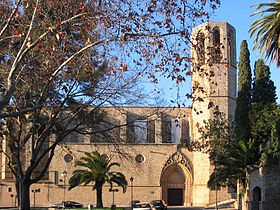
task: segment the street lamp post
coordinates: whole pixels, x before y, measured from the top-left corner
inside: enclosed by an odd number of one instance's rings
[[[130,178],[131,184],[131,206],[133,209],[133,182],[134,178],[132,177]]]
[[[109,191],[113,193],[113,202],[112,206],[115,206],[114,197],[114,193],[120,191],[117,189],[110,188]]]
[[[67,174],[66,170],[64,171],[63,172],[61,175],[63,178],[63,182],[64,194],[63,201],[65,201],[65,192],[66,188],[65,183]]]
[[[216,199],[216,204],[215,209],[218,210],[217,197],[217,183],[215,187]]]
[[[31,191],[34,193],[34,201],[33,205],[35,208],[35,194],[40,192],[40,188],[36,189]]]
[[[11,200],[11,205],[13,208],[13,200],[14,194],[10,194]]]
[[[218,210],[218,206],[217,201],[218,203],[217,189],[217,184],[216,169],[216,165],[214,169],[215,179],[215,209]]]

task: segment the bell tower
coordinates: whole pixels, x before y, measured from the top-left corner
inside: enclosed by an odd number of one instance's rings
[[[208,22],[194,28],[192,32],[192,94],[193,98],[192,107],[193,129],[193,141],[199,141],[200,135],[197,128],[203,126],[204,121],[211,118],[213,108],[218,106],[220,111],[224,112],[229,120],[234,118],[236,99],[236,37],[235,28],[226,22]],[[209,160],[208,155],[198,152],[194,152],[194,174],[193,197],[193,205],[204,205],[210,203],[210,190],[206,187],[211,173],[210,161]]]

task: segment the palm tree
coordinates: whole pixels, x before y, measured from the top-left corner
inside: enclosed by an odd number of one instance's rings
[[[259,10],[251,15],[252,16],[259,14],[263,15],[268,14],[257,20],[252,23],[249,32],[251,33],[251,37],[257,35],[254,41],[255,45],[253,49],[259,49],[259,53],[263,56],[264,54],[268,61],[269,57],[273,63],[274,59],[278,68],[280,65],[280,0],[276,0],[276,3],[267,3],[255,4],[257,5],[256,9]]]
[[[216,185],[223,186],[234,184],[231,182],[235,180],[239,179],[244,194],[245,188],[246,190],[247,169],[253,166],[255,162],[255,141],[251,139],[247,140],[241,140],[232,142],[229,144],[225,145],[225,152],[220,154],[215,161],[215,169],[213,173],[212,173],[208,182],[208,187],[211,189],[215,189]]]
[[[116,183],[119,187],[120,185],[125,193],[128,182],[127,181],[122,173],[118,172],[110,172],[111,167],[116,166],[120,166],[120,164],[115,162],[111,163],[111,157],[102,157],[98,151],[95,151],[90,153],[85,153],[86,156],[80,158],[80,160],[76,161],[75,166],[79,166],[85,169],[79,169],[74,171],[72,176],[69,181],[70,186],[69,189],[70,190],[79,185],[82,184],[86,185],[92,182],[93,184],[93,190],[97,190],[97,208],[103,208],[102,195],[102,188],[105,183],[109,183],[112,187],[113,183]]]

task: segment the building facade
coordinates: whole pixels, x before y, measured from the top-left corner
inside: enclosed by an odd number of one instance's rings
[[[120,163],[121,167],[112,169],[121,172],[126,176],[129,184],[127,191],[123,194],[121,190],[115,194],[115,205],[120,206],[128,206],[131,200],[149,201],[157,199],[164,199],[169,205],[184,206],[203,206],[216,202],[216,193],[207,188],[207,183],[213,169],[206,154],[198,152],[190,152],[185,145],[193,141],[199,141],[200,137],[197,126],[202,126],[205,120],[211,118],[212,109],[217,106],[230,118],[234,117],[236,93],[236,59],[235,30],[230,24],[223,22],[208,22],[193,29],[192,38],[192,71],[193,103],[192,108],[183,107],[179,108],[169,107],[103,107],[108,122],[116,127],[104,127],[108,132],[98,136],[89,135],[83,136],[76,134],[71,135],[57,148],[47,174],[40,182],[31,186],[31,205],[46,205],[60,202],[64,200],[72,200],[86,204],[96,204],[96,191],[92,191],[92,186],[81,186],[68,191],[68,181],[74,169],[74,162],[87,152],[98,150],[101,154],[113,157],[112,161]],[[2,156],[1,166],[0,202],[2,206],[10,206],[15,204],[15,189],[11,175],[5,163],[6,159]],[[103,191],[103,201],[105,206],[111,206],[113,197],[112,192],[109,192],[109,186],[104,186]],[[233,195],[225,189],[219,189],[218,194],[218,200],[228,200]],[[112,145],[113,138],[119,139]]]

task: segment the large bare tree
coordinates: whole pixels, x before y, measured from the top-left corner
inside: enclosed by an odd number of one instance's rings
[[[135,82],[143,76],[156,83],[159,75],[169,77],[179,83],[189,74],[189,36],[191,28],[196,24],[208,19],[209,13],[219,4],[219,0],[193,0],[161,1],[149,0],[144,1],[124,0],[109,1],[91,0],[75,0],[69,1],[47,0],[3,0],[0,4],[0,21],[1,25],[0,36],[0,112],[2,131],[2,138],[7,141],[9,151],[3,150],[8,160],[8,164],[17,181],[19,192],[20,209],[29,209],[29,189],[32,184],[40,180],[46,171],[52,159],[56,147],[66,137],[73,132],[84,134],[92,133],[104,114],[99,108],[106,104],[122,104],[128,102],[132,103],[140,97],[135,90]]]

